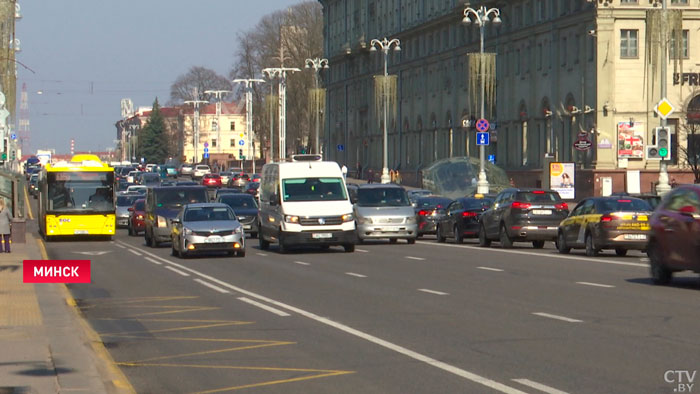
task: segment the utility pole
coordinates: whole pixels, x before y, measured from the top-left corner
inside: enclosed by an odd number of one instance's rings
[[[661,73],[661,84],[660,88],[661,98],[665,99],[667,95],[667,78],[668,44],[668,36],[663,36],[661,42],[662,46]],[[660,168],[658,184],[656,189],[658,195],[663,195],[667,193],[671,190],[671,185],[670,187],[666,159],[662,157],[660,164]],[[668,23],[667,0],[662,0],[662,19],[664,24]],[[666,118],[662,116],[660,120],[660,126],[664,128],[667,127],[667,122]]]
[[[252,170],[255,174],[255,152],[253,149],[251,155],[251,148],[254,141],[253,135],[252,118],[252,87],[254,82],[263,83],[266,81],[262,79],[234,79],[232,83],[244,83],[246,112],[246,128],[248,148],[248,155],[252,161]]]
[[[203,103],[209,103],[205,100],[198,100],[198,91],[195,87],[194,94],[195,100],[190,100],[183,102],[186,104],[194,104],[193,127],[193,137],[194,153],[193,164],[198,163],[198,155],[199,133],[199,105]]]
[[[221,114],[221,100],[224,95],[232,91],[226,90],[206,90],[204,94],[211,94],[215,95],[216,99],[216,120],[215,127],[217,134],[217,152],[221,153],[221,143],[220,134],[221,124],[220,120]]]
[[[321,69],[329,69],[328,59],[315,58],[313,59],[305,59],[305,68],[313,68],[315,72],[315,88],[318,93],[319,86],[319,76]],[[315,133],[314,153],[319,154],[321,153],[319,141],[320,127],[320,121],[321,113],[324,109],[319,108],[319,113],[314,114],[316,126]]]
[[[279,151],[280,159],[282,160],[286,158],[286,96],[285,98],[286,90],[286,82],[287,72],[297,72],[302,70],[296,68],[281,67],[279,68],[266,68],[261,71],[268,79],[279,78],[278,118],[279,130]]]

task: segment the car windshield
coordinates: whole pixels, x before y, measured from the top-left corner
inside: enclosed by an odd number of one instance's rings
[[[51,173],[47,173],[48,193],[48,204],[47,209],[50,211],[81,211],[86,210],[98,212],[114,212],[113,181],[113,173],[109,172],[79,172]]]
[[[192,207],[187,209],[184,214],[184,221],[189,222],[212,221],[220,221],[237,220],[230,208],[226,207],[218,207]]]
[[[437,197],[431,197],[429,198],[421,198],[417,200],[417,204],[416,208],[421,209],[444,209],[450,204],[451,200],[447,198]]]
[[[234,195],[225,195],[220,198],[220,202],[229,205],[234,211],[237,209],[257,209],[258,207],[254,197],[250,195],[246,194],[238,194]]]
[[[469,210],[477,210],[486,208],[486,209],[490,207],[494,200],[489,198],[483,198],[479,199],[473,198],[475,199],[466,199],[463,203],[464,209]]]
[[[206,190],[197,188],[186,189],[170,188],[155,190],[155,202],[157,207],[163,207],[174,208],[190,203],[203,203],[208,201]]]
[[[283,201],[309,201],[346,200],[347,198],[342,178],[295,178],[291,179],[283,179],[282,186]]]
[[[529,202],[552,203],[561,201],[560,195],[556,192],[544,191],[531,191],[527,192],[518,192],[516,196],[516,201]]]
[[[198,170],[209,170],[209,167],[207,166],[198,165],[196,168]]]
[[[652,211],[651,206],[646,202],[642,200],[633,198],[615,198],[609,199],[600,200],[598,206],[599,213],[622,212],[627,212]]]
[[[145,209],[145,200],[143,199],[139,199],[141,200],[137,200],[134,205],[134,209],[138,211],[144,211]]]
[[[362,207],[373,207],[390,206],[394,207],[403,206],[410,206],[410,204],[406,193],[404,189],[397,187],[392,187],[390,188],[360,188],[358,191],[358,199],[357,204]]]
[[[117,199],[116,205],[121,207],[126,206],[132,206],[134,202],[138,199],[142,197],[143,196],[137,195],[133,195],[135,196],[118,196]]]

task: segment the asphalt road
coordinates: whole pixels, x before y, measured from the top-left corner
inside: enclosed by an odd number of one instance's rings
[[[306,250],[280,256],[274,247],[265,253],[257,249],[257,240],[249,240],[245,259],[220,256],[180,259],[170,256],[170,246],[151,250],[140,237],[128,237],[122,229],[112,242],[48,242],[48,256],[57,259],[91,258],[92,284],[69,286],[84,313],[138,393],[226,392],[244,389],[256,393],[659,393],[674,392],[678,384],[665,381],[666,370],[696,371],[700,365],[700,282],[694,274],[679,275],[670,287],[651,286],[644,256],[635,252],[622,259],[610,253],[591,259],[578,252],[561,257],[549,243],[544,250],[533,250],[527,243],[510,250],[478,247],[473,240],[462,245],[438,244],[430,237],[414,245],[379,243],[359,245],[356,252]]]

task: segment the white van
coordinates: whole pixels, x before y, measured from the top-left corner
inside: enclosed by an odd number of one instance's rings
[[[290,247],[318,245],[324,247],[336,245],[343,246],[346,252],[354,252],[356,242],[355,221],[352,213],[353,209],[341,170],[337,163],[321,161],[320,156],[312,155],[297,155],[292,157],[292,162],[266,164],[263,168],[260,195],[259,222],[260,226],[258,238],[261,250],[268,249],[271,242],[278,242],[280,253],[285,253]]]

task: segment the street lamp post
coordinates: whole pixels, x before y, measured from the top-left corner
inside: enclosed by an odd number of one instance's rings
[[[383,166],[381,178],[381,183],[388,183],[391,181],[388,169],[388,139],[387,124],[388,98],[387,90],[385,85],[384,94],[383,117]],[[396,39],[388,40],[385,36],[384,40],[372,39],[370,43],[371,46],[370,51],[374,51],[381,50],[384,56],[384,83],[388,83],[388,54],[392,47],[394,51],[400,51],[400,40]]]
[[[305,59],[305,68],[313,68],[315,72],[315,89],[319,89],[319,76],[321,69],[329,69],[328,59],[313,58],[315,59]],[[320,132],[320,113],[316,113],[315,116],[316,127],[315,132],[314,153],[320,154],[319,136]]]
[[[193,137],[194,153],[194,157],[193,164],[199,163],[198,155],[199,133],[199,105],[203,103],[209,103],[205,100],[200,100],[194,99],[196,100],[190,100],[183,102],[186,104],[194,104],[193,125]]]
[[[279,104],[278,110],[279,136],[279,151],[280,159],[284,160],[286,157],[286,80],[287,72],[297,72],[302,70],[296,68],[281,67],[277,68],[266,68],[261,71],[268,79],[279,78],[279,96],[278,100]]]
[[[671,186],[669,183],[669,178],[666,157],[663,157],[660,163],[660,167],[658,183],[656,189],[658,194],[663,196],[671,190]],[[662,47],[661,78],[660,94],[662,99],[666,98],[667,92],[667,66],[668,42],[665,36],[662,42]],[[662,0],[663,21],[667,22],[667,0]],[[667,121],[665,117],[661,117],[660,124],[661,127],[667,127]]]
[[[246,130],[248,141],[248,155],[252,161],[252,169],[255,174],[255,151],[253,150],[251,155],[251,149],[254,139],[252,135],[253,131],[252,124],[252,85],[256,82],[263,83],[266,81],[262,79],[234,79],[232,83],[243,83],[244,85],[246,106]]]
[[[483,63],[484,45],[484,31],[487,23],[491,22],[490,17],[493,17],[493,25],[497,27],[501,24],[500,14],[500,10],[496,8],[487,9],[483,4],[480,8],[476,9],[470,7],[464,8],[464,17],[462,21],[465,25],[469,26],[473,20],[479,28],[480,38],[480,56],[482,74],[484,67]],[[480,168],[477,185],[477,193],[485,194],[489,192],[489,185],[485,171],[485,146],[480,144]],[[481,119],[485,119],[485,77],[481,74],[481,96],[480,115]]]

